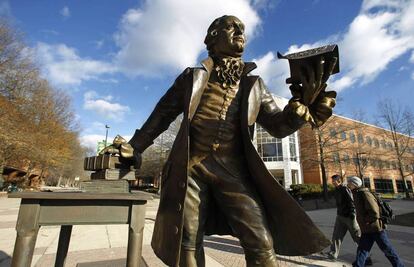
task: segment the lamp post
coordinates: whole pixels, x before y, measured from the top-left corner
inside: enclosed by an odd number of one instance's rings
[[[105,143],[104,142],[105,146],[106,147],[107,147],[107,143],[108,133],[108,129],[111,128],[107,125],[105,125],[106,130]]]

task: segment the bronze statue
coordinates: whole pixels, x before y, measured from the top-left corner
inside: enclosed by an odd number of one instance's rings
[[[307,122],[317,126],[322,124],[331,116],[337,94],[325,91],[326,83],[336,64],[335,58],[325,63],[321,60],[312,68],[304,68],[300,82],[288,80],[293,97],[282,111],[278,108],[260,77],[248,74],[257,66],[251,62],[244,62],[241,57],[245,46],[244,24],[235,16],[223,16],[214,20],[208,29],[205,43],[210,56],[202,62],[202,67],[185,69],[161,99],[141,129],[137,130],[129,143],[135,157],[140,161],[140,155],[175,119],[179,114],[183,113],[182,123],[169,157],[163,169],[161,197],[152,239],[152,246],[157,256],[170,266],[204,266],[203,235],[228,234],[238,237],[244,250],[247,266],[277,266],[276,253],[287,255],[306,255],[320,251],[330,243],[290,195],[283,189],[266,168],[251,140],[256,122],[277,138],[282,138],[293,133]],[[309,90],[318,93],[306,107],[302,102],[303,94]]]

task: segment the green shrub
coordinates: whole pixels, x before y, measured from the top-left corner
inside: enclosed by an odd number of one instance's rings
[[[296,185],[291,185],[290,188],[292,189],[291,193],[295,198],[310,199],[317,198],[321,198],[323,193],[323,186],[320,184],[294,184]],[[333,192],[335,187],[333,185],[329,184],[328,185],[328,192],[329,196],[331,196]]]

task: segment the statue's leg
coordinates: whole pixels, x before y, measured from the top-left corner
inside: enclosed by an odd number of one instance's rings
[[[191,175],[191,170],[188,179],[188,184],[184,207],[184,213],[183,232],[180,257],[180,267],[205,267],[205,262],[203,245],[204,229],[207,214],[208,194],[208,186],[197,178],[195,174]]]
[[[273,248],[273,240],[268,225],[263,206],[252,184],[249,183],[250,177],[238,177],[232,174],[217,164],[213,169],[216,176],[215,182],[211,185],[212,191],[212,195],[226,217],[227,221],[234,233],[239,239],[245,253],[246,262],[248,267],[254,267],[258,266],[265,267],[271,267],[278,266],[276,255]]]

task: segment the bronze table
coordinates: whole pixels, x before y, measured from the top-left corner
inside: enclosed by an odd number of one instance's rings
[[[72,228],[73,225],[121,224],[129,224],[127,256],[127,267],[139,267],[141,259],[143,233],[145,221],[145,206],[148,200],[152,199],[151,195],[142,192],[132,193],[64,193],[42,192],[24,192],[8,194],[10,198],[21,198],[21,204],[18,216],[16,227],[17,234],[11,267],[30,267],[35,246],[37,236],[40,226],[51,225],[61,225],[57,252],[55,266],[64,266],[68,250]]]

